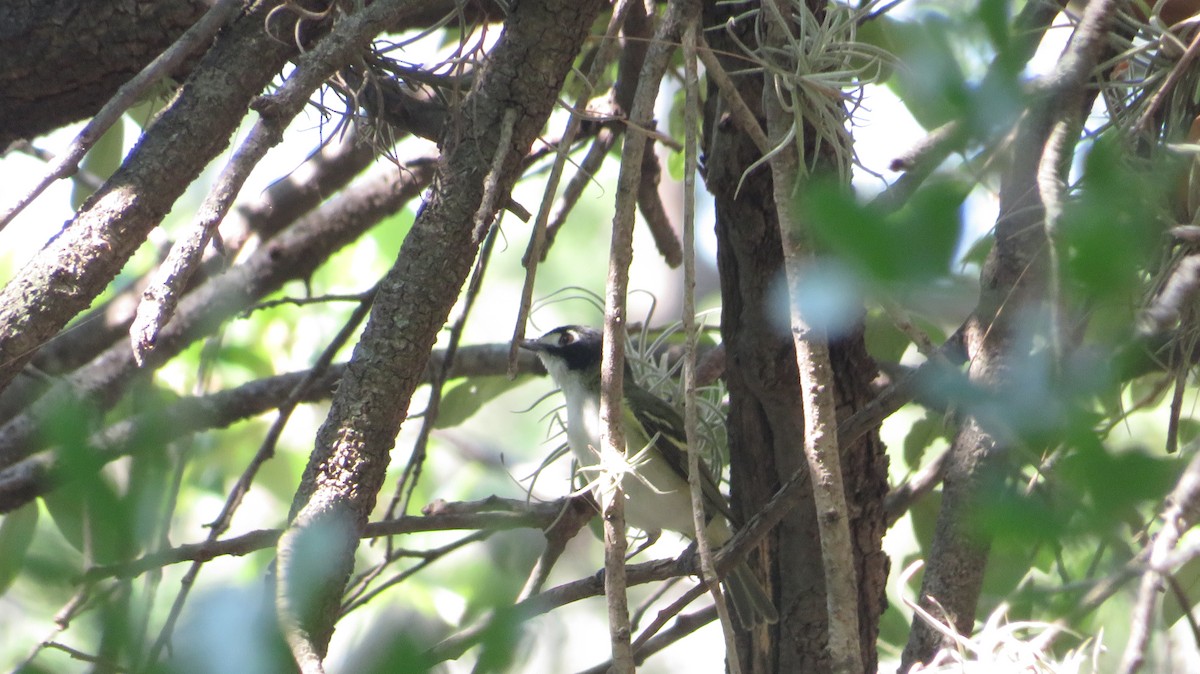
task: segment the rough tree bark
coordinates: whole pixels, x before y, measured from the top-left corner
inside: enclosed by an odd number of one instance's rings
[[[100,294],[200,172],[228,143],[230,135],[246,115],[250,102],[276,75],[294,49],[269,36],[262,28],[272,3],[258,3],[221,34],[168,105],[153,122],[125,162],[97,192],[91,196],[65,228],[32,259],[0,293],[0,386],[6,386],[40,347]]]
[[[782,316],[774,316],[773,290],[782,282],[784,261],[768,169],[760,166],[737,190],[744,171],[762,155],[733,121],[715,88],[711,86],[705,114],[707,185],[715,197],[722,304],[722,336],[726,351],[726,382],[730,391],[729,436],[733,505],[744,515],[752,515],[788,476],[805,465],[802,440],[803,421],[793,415],[801,407],[795,353]],[[825,648],[828,627],[821,554],[810,487],[796,508],[773,533],[759,558],[768,569],[781,622],[743,637],[740,650],[748,654],[743,672],[828,672],[831,665]],[[842,464],[858,573],[860,628],[865,670],[874,671],[877,663],[876,642],[889,563],[881,548],[884,526],[882,501],[887,489],[887,460],[877,433],[871,432],[842,449]],[[859,331],[830,343],[840,421],[872,399],[869,385],[876,371]],[[762,83],[759,77],[739,76],[734,82],[765,128],[760,108]],[[706,34],[716,54],[736,54],[740,48],[721,31]],[[704,26],[722,26],[728,17],[712,2],[706,4]],[[736,57],[724,60],[728,71],[744,66]]]
[[[1030,369],[1034,335],[1047,336],[1061,356],[1063,325],[1055,325],[1064,307],[1054,306],[1059,279],[1054,278],[1052,207],[1060,208],[1070,162],[1070,150],[1081,131],[1084,110],[1090,110],[1095,94],[1084,90],[1108,43],[1109,24],[1117,6],[1115,0],[1098,0],[1090,4],[1054,72],[1040,81],[1041,91],[1025,112],[1008,149],[1008,163],[1001,180],[999,211],[994,230],[995,243],[981,271],[980,300],[963,330],[970,384],[999,400],[1017,400],[1031,380],[1055,378],[1054,364],[1044,371]],[[992,538],[978,527],[974,517],[986,487],[1005,481],[1013,472],[1008,460],[1018,419],[997,419],[984,403],[964,412],[947,459],[942,501],[918,600],[922,606],[962,635],[972,634]],[[902,655],[901,672],[932,659],[941,647],[955,648],[954,643],[917,616]]]
[[[443,140],[443,155],[430,196],[405,241],[395,265],[381,282],[371,315],[318,437],[292,508],[293,523],[279,544],[279,581],[282,617],[294,653],[304,669],[318,671],[338,616],[341,593],[353,565],[358,530],[365,525],[384,478],[395,437],[437,335],[456,300],[483,237],[478,228],[490,225],[496,207],[503,204],[523,165],[522,159],[557,101],[557,94],[601,6],[598,1],[564,4],[545,0],[520,2],[509,17],[503,35]],[[319,579],[300,578],[295,563],[310,531],[329,534],[322,544],[328,562]],[[304,606],[293,603],[301,583],[318,583]],[[511,129],[511,141],[504,147],[498,142],[504,128]]]
[[[0,92],[0,152],[15,140],[30,139],[95,114],[121,86],[172,43],[208,9],[214,0],[61,0],[57,1],[11,0],[0,4]],[[503,21],[504,8],[493,0],[424,0],[417,9],[401,19],[393,28],[398,31],[431,26],[452,13],[469,23]],[[181,81],[189,74],[197,59],[190,59],[172,77]]]
[[[0,92],[0,151],[14,140],[31,138],[95,114],[115,91],[180,36],[209,6],[204,0],[74,0],[53,3],[26,0],[0,3]]]

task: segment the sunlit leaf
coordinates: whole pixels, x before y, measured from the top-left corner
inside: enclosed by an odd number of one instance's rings
[[[905,464],[914,470],[920,466],[925,452],[937,439],[945,437],[947,431],[944,420],[928,412],[924,417],[914,422],[905,436],[903,446],[903,453]]]
[[[952,181],[935,181],[917,192],[901,211],[888,215],[867,205],[860,204],[846,191],[833,187],[812,189],[800,203],[816,237],[842,259],[850,262],[861,275],[878,283],[924,281],[948,275],[960,232],[959,209],[970,188],[968,184]]]
[[[459,425],[478,412],[483,405],[505,392],[523,383],[523,378],[510,379],[505,376],[465,377],[445,387],[438,410],[436,428],[449,428]]]
[[[925,21],[892,21],[878,28],[884,35],[879,38],[880,44],[891,45],[892,53],[899,55],[899,63],[889,83],[916,120],[927,129],[933,129],[951,120],[965,109],[969,98],[966,79],[945,36],[952,28],[944,17],[929,16]]]
[[[868,350],[875,359],[886,362],[898,362],[913,342],[901,331],[897,328],[892,320],[881,312],[870,312],[866,319],[864,336]]]
[[[1134,506],[1147,502],[1156,502],[1164,496],[1174,482],[1178,469],[1173,459],[1153,457],[1140,451],[1111,452],[1093,440],[1064,459],[1058,469],[1058,473],[1065,482],[1075,489],[1090,496],[1089,500],[1096,526],[1114,525],[1130,512]]]
[[[80,165],[81,169],[101,179],[107,179],[120,165],[124,155],[124,128],[122,120],[117,120],[96,142],[91,149],[84,157]],[[72,207],[77,210],[92,193],[92,188],[84,185],[77,180],[73,182],[71,200]]]
[[[1059,255],[1065,257],[1067,271],[1087,296],[1124,298],[1138,287],[1141,272],[1161,235],[1161,226],[1152,205],[1157,202],[1164,181],[1158,176],[1147,176],[1126,168],[1120,149],[1115,142],[1097,142],[1087,157],[1081,197],[1067,204],[1061,220]]]
[[[1008,44],[1010,37],[1010,0],[980,0],[977,13],[992,43],[998,51],[1003,50]]]
[[[4,594],[18,575],[25,559],[26,553],[33,539],[38,519],[38,503],[30,502],[20,508],[5,515],[0,523],[0,595]]]

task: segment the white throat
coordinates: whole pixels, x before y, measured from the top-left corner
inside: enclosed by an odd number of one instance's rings
[[[599,396],[589,385],[580,373],[568,370],[563,363],[553,359],[547,359],[546,368],[563,393],[566,411],[568,444],[574,456],[580,465],[596,465],[599,461],[600,435]]]

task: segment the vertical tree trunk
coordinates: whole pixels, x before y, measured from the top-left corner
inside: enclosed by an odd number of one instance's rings
[[[795,356],[787,326],[787,308],[779,305],[773,294],[783,288],[783,257],[769,171],[763,166],[742,180],[743,171],[761,156],[747,136],[736,127],[714,87],[710,87],[705,114],[706,183],[716,200],[718,259],[722,293],[722,336],[726,350],[726,376],[730,397],[728,427],[734,508],[745,517],[754,514],[787,477],[804,466],[802,423],[792,412],[801,408]],[[743,672],[828,672],[831,665],[826,649],[828,626],[821,555],[815,511],[809,490],[763,546],[758,562],[768,573],[781,621],[742,638]],[[858,577],[863,661],[867,672],[877,667],[875,648],[889,562],[880,547],[885,527],[881,502],[887,490],[887,460],[877,434],[872,432],[841,451],[846,497],[850,506]],[[869,384],[876,370],[859,330],[831,342],[839,420],[854,412],[870,399]],[[763,82],[758,77],[738,76],[734,81],[763,126],[759,104]],[[737,53],[740,47],[715,30],[706,35],[715,53]],[[706,4],[705,26],[723,25],[726,18],[713,1]],[[730,72],[745,66],[736,57],[724,62]]]

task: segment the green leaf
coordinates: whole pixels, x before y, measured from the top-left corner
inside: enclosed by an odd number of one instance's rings
[[[80,165],[82,169],[102,179],[107,179],[120,165],[124,156],[124,131],[123,118],[111,126],[101,137],[84,157]],[[72,207],[77,210],[81,207],[86,199],[92,194],[93,190],[77,180],[73,182],[71,201]]]
[[[523,382],[522,378],[510,379],[505,376],[482,376],[462,378],[445,389],[438,409],[438,417],[434,428],[448,428],[456,426],[464,422],[476,413],[486,403]]]
[[[682,181],[684,177],[685,165],[685,154],[682,152],[672,151],[668,154],[667,161],[668,174],[676,181]]]
[[[864,328],[864,337],[867,349],[873,358],[879,361],[895,363],[899,361],[912,342],[905,334],[896,327],[894,322],[887,316],[878,311],[871,311],[866,318]]]
[[[931,546],[936,528],[936,524],[941,508],[942,495],[940,491],[935,491],[917,500],[910,508],[908,512],[912,525],[915,539],[920,547],[920,557],[928,560],[931,550]]]
[[[223,344],[220,349],[219,356],[221,365],[229,365],[238,366],[244,369],[254,378],[262,378],[271,376],[274,372],[273,364],[270,359],[266,357],[262,350],[257,348],[250,348],[234,344]]]
[[[1101,139],[1089,152],[1086,160],[1080,197],[1066,204],[1059,227],[1059,255],[1064,258],[1064,267],[1076,285],[1089,297],[1110,297],[1123,301],[1128,295],[1140,292],[1143,271],[1159,247],[1161,227],[1151,204],[1160,203],[1163,186],[1173,184],[1170,173],[1164,166],[1162,171],[1135,171],[1129,167],[1117,142]]]
[[[1064,488],[1073,490],[1088,496],[1090,525],[1097,530],[1108,530],[1124,519],[1135,506],[1159,500],[1167,493],[1177,476],[1178,466],[1175,460],[1156,457],[1134,450],[1112,453],[1093,437],[1087,437],[1080,433],[1073,438],[1078,449],[1060,463],[1058,471]]]
[[[998,51],[1003,51],[1008,45],[1010,41],[1010,0],[980,0],[977,13],[980,20],[983,24],[990,40]]]
[[[1189,418],[1181,418],[1179,421],[1178,434],[1178,440],[1181,447],[1189,444],[1200,437],[1200,421]]]
[[[67,485],[43,496],[43,502],[63,537],[77,550],[88,556],[88,561],[93,564],[112,564],[129,558],[136,552],[137,544],[132,535],[133,526],[129,503],[119,498],[102,474],[95,474],[89,486]]]
[[[29,547],[33,540],[38,518],[38,505],[35,501],[26,504],[20,508],[5,515],[0,523],[0,596],[5,593],[19,573]]]
[[[79,552],[83,552],[85,548],[85,537],[84,508],[81,500],[73,490],[55,489],[43,496],[42,500],[56,527],[66,541]]]
[[[108,564],[127,559],[136,551],[136,542],[130,534],[133,524],[131,504],[120,497],[102,470],[104,461],[87,438],[98,411],[83,402],[62,404],[47,421],[43,430],[50,444],[57,447],[59,463],[58,487],[41,498],[59,530],[72,546],[88,555],[87,561],[96,564]]]
[[[817,239],[842,259],[851,263],[862,277],[882,284],[930,280],[948,276],[960,232],[959,209],[971,187],[968,183],[949,180],[931,182],[916,193],[905,207],[893,214],[887,214],[869,205],[859,204],[851,193],[835,185],[815,186],[799,204]]]
[[[927,412],[925,416],[913,423],[904,439],[903,448],[903,454],[906,465],[914,470],[919,467],[925,451],[938,439],[946,436],[947,432],[943,420],[939,417],[933,417]]]
[[[896,21],[885,29],[900,63],[889,83],[916,120],[927,129],[935,128],[953,119],[965,117],[970,101],[970,93],[966,79],[947,37],[955,32],[953,24],[944,17],[931,15],[921,22]]]

